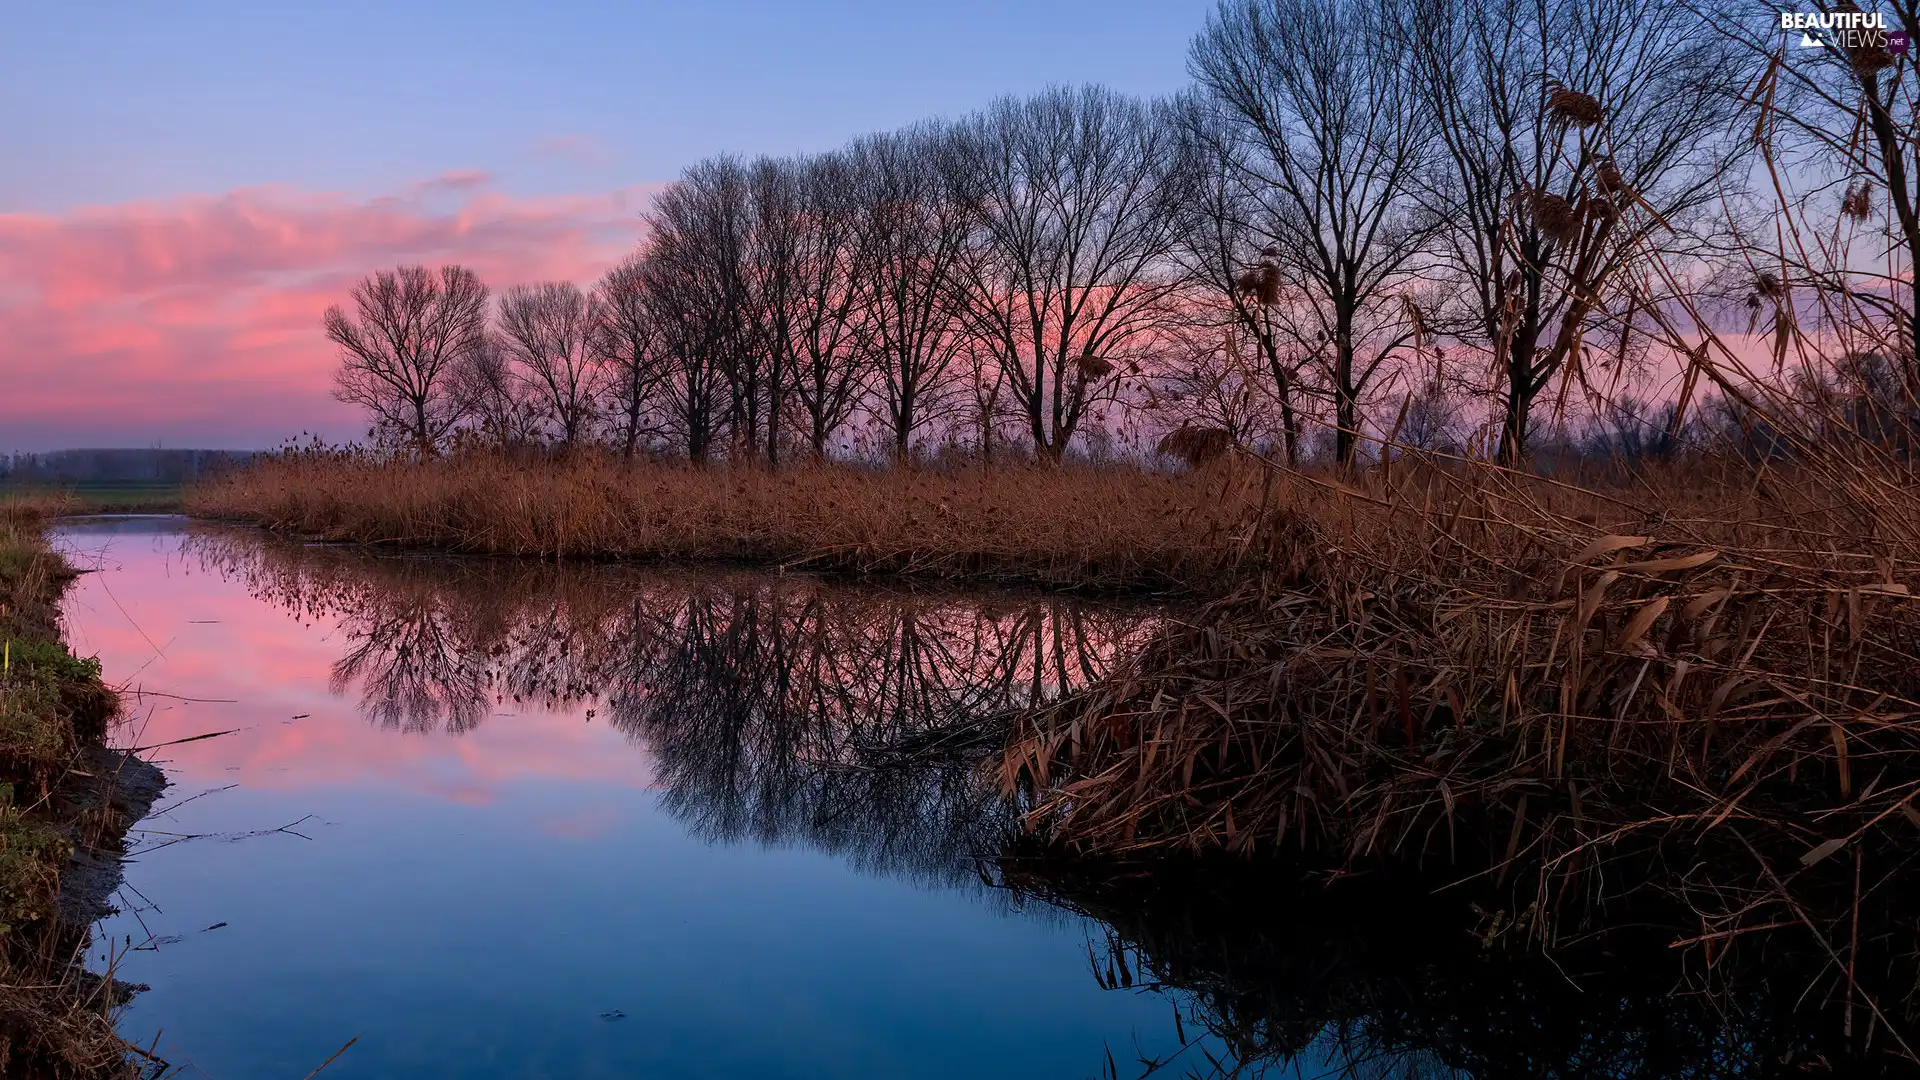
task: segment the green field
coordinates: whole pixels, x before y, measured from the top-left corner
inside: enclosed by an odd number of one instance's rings
[[[112,513],[171,512],[179,510],[183,488],[177,483],[112,482],[108,483],[80,483],[53,485],[0,485],[0,499],[32,498],[61,494],[70,496],[76,501],[67,513]]]

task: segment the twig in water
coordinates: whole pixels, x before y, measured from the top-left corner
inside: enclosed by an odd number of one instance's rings
[[[136,754],[163,747],[193,742],[236,733],[245,729],[229,729],[221,731],[206,733],[190,737],[144,746],[137,746],[126,752]]]
[[[191,697],[157,691],[135,688],[129,689],[123,688],[119,692],[137,697],[156,696],[193,703],[238,703],[238,699],[215,699]]]
[[[351,1039],[318,1067],[308,1074],[303,1080],[311,1080],[358,1041],[358,1035]]]
[[[208,790],[182,800],[176,803],[151,811],[148,817],[158,817],[177,809],[199,798],[239,787],[239,784],[235,783]]]

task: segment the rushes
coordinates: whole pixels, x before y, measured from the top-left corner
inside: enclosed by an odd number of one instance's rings
[[[1844,955],[1851,913],[1899,895],[1920,813],[1920,612],[1910,591],[1920,574],[1919,501],[1890,478],[1805,465],[1796,474],[1646,477],[1633,488],[1585,489],[1481,466],[1431,468],[1345,489],[1290,476],[1268,533],[1275,550],[1291,552],[1190,623],[1174,627],[1104,683],[1022,723],[1001,762],[1003,783],[1028,801],[1028,826],[1080,851],[1313,849],[1355,868],[1386,861],[1445,867],[1504,883],[1528,931],[1547,943],[1565,939],[1624,892],[1660,892],[1700,924],[1692,944],[1712,951],[1765,928],[1804,928]]]
[[[545,557],[738,560],[830,570],[1047,585],[1109,591],[1220,588],[1247,545],[1241,524],[1263,491],[1253,470],[1222,468],[1177,476],[1118,467],[968,467],[949,470],[867,470],[835,465],[794,465],[777,471],[640,462],[583,452],[567,460],[527,462],[479,452],[424,462],[394,462],[346,453],[294,454],[201,486],[188,494],[189,511],[330,539]]]

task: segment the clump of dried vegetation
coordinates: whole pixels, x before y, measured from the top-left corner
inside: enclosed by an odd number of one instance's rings
[[[1778,469],[1729,461],[1581,486],[1479,463],[1427,460],[1340,484],[1294,473],[1279,484],[1260,542],[1271,556],[1230,595],[1176,624],[1102,684],[1023,720],[1000,761],[1004,786],[1028,799],[1028,826],[1069,849],[1106,855],[1159,851],[1315,851],[1346,869],[1414,864],[1506,891],[1507,918],[1550,947],[1588,934],[1619,904],[1657,896],[1698,928],[1682,937],[1711,961],[1766,931],[1805,932],[1832,960],[1808,999],[1841,1003],[1909,1056],[1914,956],[1910,897],[1920,772],[1920,491],[1893,457],[1853,444]]]
[[[1218,590],[1248,557],[1250,511],[1264,495],[1259,477],[1246,470],[1177,475],[1119,466],[976,466],[951,469],[867,469],[829,463],[766,469],[635,461],[586,450],[555,460],[476,450],[423,460],[330,450],[286,454],[193,488],[186,498],[188,512],[324,539],[490,554],[603,559],[734,560],[809,569],[1049,586],[1093,591]]]
[[[105,789],[99,744],[119,702],[101,680],[97,662],[72,656],[59,636],[57,602],[74,571],[45,544],[40,530],[50,515],[64,508],[59,499],[45,498],[0,501],[0,637],[6,644],[0,666],[0,1071],[9,1076],[84,1077],[132,1076],[128,1047],[115,1032],[112,1014],[119,988],[112,980],[89,975],[78,961],[93,911],[61,895],[62,875],[76,847],[112,846],[128,824]]]

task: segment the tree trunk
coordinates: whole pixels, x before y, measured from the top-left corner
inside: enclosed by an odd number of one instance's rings
[[[911,393],[903,390],[893,417],[893,461],[896,466],[904,466],[908,459],[913,421],[914,406]]]
[[[1496,460],[1509,467],[1518,468],[1523,464],[1527,453],[1530,430],[1531,410],[1536,394],[1534,360],[1540,327],[1529,323],[1513,334],[1508,346],[1505,367],[1504,412],[1500,445]]]
[[[1337,466],[1344,471],[1352,471],[1357,455],[1359,416],[1357,396],[1359,388],[1354,385],[1354,350],[1352,340],[1352,313],[1343,305],[1336,313],[1334,337],[1335,357],[1336,438],[1335,453]]]
[[[1274,380],[1281,411],[1285,456],[1288,468],[1298,468],[1298,420],[1291,402],[1291,378],[1280,358],[1279,351],[1269,327],[1259,337],[1261,348],[1268,362]]]

